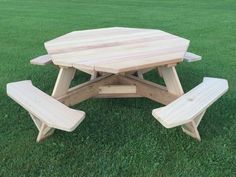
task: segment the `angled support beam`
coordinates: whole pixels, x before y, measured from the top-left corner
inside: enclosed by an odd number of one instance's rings
[[[55,129],[48,126],[37,118],[37,117],[30,113],[29,113],[38,130],[39,132],[37,138],[37,140],[35,141],[39,142],[45,139],[51,135],[53,134]]]
[[[76,70],[72,68],[60,68],[60,70],[56,81],[52,95],[55,98],[66,93],[68,90],[70,86],[71,82],[74,77]],[[37,138],[37,142],[39,142],[53,134],[55,130],[54,128],[49,127],[38,119],[37,117],[31,114],[30,115],[37,127],[39,131],[38,137]]]
[[[198,140],[199,141],[201,141],[201,138],[199,132],[197,128],[205,113],[205,111],[204,111],[199,115],[192,121],[188,123],[181,126],[183,131],[184,132],[194,138]]]
[[[48,137],[54,133],[54,129],[50,127],[49,127],[45,124],[43,122],[40,128],[39,133],[37,137],[37,142],[39,142],[43,140]]]
[[[184,94],[182,87],[177,74],[175,67],[174,66],[172,67],[160,67],[161,72],[166,85],[169,92],[174,94],[178,96],[178,97]],[[199,115],[192,121],[186,124],[182,125],[182,128],[183,132],[200,141],[201,140],[197,127],[199,124],[205,112],[205,111]]]
[[[66,93],[68,90],[70,86],[71,82],[74,77],[76,70],[77,69],[71,68],[62,67],[59,72],[54,88],[52,95],[54,98],[55,96],[55,98],[60,96]]]
[[[192,137],[198,140],[198,141],[202,141],[201,140],[199,133],[197,129],[196,123],[194,121],[190,121],[192,122],[182,125],[182,128],[183,132]]]
[[[161,71],[164,81],[169,92],[179,97],[180,96],[184,94],[181,84],[176,71],[175,66],[168,67],[164,66],[162,66],[158,68],[161,70]]]
[[[121,84],[132,84],[136,86],[137,92],[138,95],[149,98],[150,99],[161,103],[165,105],[166,105],[178,98],[176,95],[169,93],[166,87],[159,85],[149,81],[140,79],[137,77],[130,75],[126,76],[119,76],[119,80]]]
[[[40,130],[42,123],[37,117],[30,113],[29,112],[30,116],[35,124],[38,130]]]
[[[68,92],[61,96],[56,98],[61,102],[68,106],[72,106],[92,97],[101,98],[112,98],[133,97],[146,97],[150,99],[161,103],[166,105],[178,98],[178,96],[168,92],[167,88],[160,85],[139,78],[131,75],[106,75],[94,79],[87,82],[74,87],[68,90]]]
[[[68,90],[68,92],[61,96],[57,98],[58,100],[68,106],[72,106],[81,102],[92,97],[94,97],[98,95],[99,93],[99,87],[102,86],[106,85],[115,84],[117,83],[117,76],[115,75],[105,75],[100,77],[99,77],[84,83],[74,87]]]

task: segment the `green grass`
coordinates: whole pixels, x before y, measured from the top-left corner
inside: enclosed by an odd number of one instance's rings
[[[207,0],[175,0],[171,1],[149,0],[64,0],[0,0],[0,122],[0,176],[92,176],[212,176],[227,177],[236,175],[236,60],[236,5],[235,0]],[[58,71],[52,66],[43,67],[30,65],[30,58],[46,53],[43,44],[46,41],[71,31],[111,26],[121,26],[160,29],[186,38],[191,40],[190,50],[203,56],[203,60],[195,63],[181,63],[177,68],[184,90],[187,91],[199,84],[204,76],[220,77],[228,79],[230,88],[228,93],[213,105],[208,111],[199,127],[202,138],[201,144],[185,135],[180,128],[166,129],[159,124],[151,115],[151,110],[162,105],[143,98],[135,99],[92,99],[75,106],[88,114],[82,124],[72,133],[65,133],[57,130],[52,137],[40,144],[34,142],[38,132],[26,111],[19,106],[6,96],[5,85],[9,82],[30,79],[37,87],[50,94],[52,90]],[[157,82],[161,81],[155,72],[150,72],[144,77]],[[86,74],[78,73],[75,83],[84,81],[89,78]]]

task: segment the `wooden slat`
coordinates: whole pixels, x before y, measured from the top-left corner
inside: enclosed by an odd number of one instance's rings
[[[81,31],[74,32],[50,41],[44,44],[47,50],[52,56],[53,63],[57,65],[76,68],[81,70],[85,70],[91,72],[96,71],[103,72],[118,73],[131,71],[137,69],[145,69],[149,67],[154,67],[171,63],[182,62],[185,53],[186,53],[189,43],[189,41],[183,38],[158,30],[123,28],[110,28],[108,29],[104,29],[90,30],[89,32]]]
[[[188,62],[192,62],[201,60],[202,58],[202,57],[193,53],[187,52],[186,52],[184,56],[184,60]]]
[[[94,35],[94,37],[92,37],[93,35],[88,36],[84,38],[79,37],[80,32],[78,32],[76,36],[73,38],[65,39],[58,42],[53,41],[49,43],[47,42],[46,41],[45,46],[49,54],[63,53],[68,52],[75,51],[73,50],[79,51],[89,49],[103,48],[105,47],[118,46],[126,44],[129,44],[141,42],[144,40],[148,40],[152,41],[156,39],[156,38],[160,39],[165,38],[174,38],[174,36],[166,35],[168,34],[160,31],[157,34],[157,30],[145,30],[136,32],[132,30],[130,30],[132,31],[124,35],[123,33],[118,31],[112,35],[111,34],[113,33],[98,35]]]
[[[46,65],[52,63],[51,57],[48,55],[43,55],[38,57],[37,57],[31,60],[30,63],[34,65]]]
[[[134,85],[107,85],[105,86],[101,86],[100,85],[98,94],[121,94],[125,93],[130,94],[136,93],[136,86]]]
[[[138,98],[143,96],[141,96],[136,94],[130,93],[126,94],[128,93],[124,93],[120,94],[99,94],[93,97],[96,98]]]
[[[57,54],[53,54],[52,56],[54,64],[65,64],[68,66],[72,66],[74,62],[75,63],[86,64],[94,64],[99,63],[102,61],[106,62],[106,63],[110,61],[111,62],[116,61],[120,58],[122,62],[123,61],[129,60],[129,57],[143,55],[152,55],[150,54],[151,51],[155,56],[159,53],[172,53],[180,50],[185,52],[186,46],[186,41],[181,41],[177,38],[173,38],[173,39],[157,41],[150,41],[142,40],[144,41],[138,43],[128,44],[120,46],[113,46],[105,48],[98,48],[81,51],[77,51],[67,53]],[[184,56],[182,55],[181,54],[180,58]]]
[[[151,56],[147,58],[147,57],[142,58],[138,58],[136,61],[134,57],[132,60],[128,61],[119,62],[107,63],[98,64],[94,66],[94,70],[100,71],[103,72],[114,73],[114,74],[132,71],[134,71],[146,69],[163,65],[166,65],[171,63],[175,64],[180,62],[183,60],[182,59],[178,57],[184,52],[178,52],[180,53],[170,54],[165,54],[157,56]],[[79,69],[81,66],[81,68],[86,67],[85,65],[75,64],[74,67]],[[170,61],[172,62],[166,60],[170,57],[174,58]]]
[[[54,64],[59,65],[70,67],[74,67],[82,70],[86,69],[92,71],[90,70],[94,70],[104,72],[109,72],[116,73],[120,71],[130,70],[130,68],[138,66],[137,68],[140,69],[146,68],[145,64],[146,65],[154,67],[157,65],[167,64],[173,62],[181,62],[183,54],[185,53],[184,48],[185,50],[184,43],[181,47],[181,43],[177,43],[170,48],[169,46],[162,46],[161,43],[155,43],[146,43],[144,49],[141,44],[137,44],[134,46],[125,48],[119,47],[114,47],[109,49],[109,51],[99,49],[95,51],[89,51],[78,53],[79,52],[57,55],[53,55],[54,61],[53,59]],[[65,60],[66,57],[69,60]],[[170,57],[173,60],[169,60]]]
[[[32,85],[31,81],[22,81],[18,82],[12,83],[7,84],[7,94],[14,100],[37,118],[48,126],[54,128],[66,131],[73,131],[80,123],[84,118],[85,117],[85,113],[83,111],[79,111],[71,109],[61,103],[53,98],[44,93]]]
[[[67,41],[80,40],[85,40],[89,38],[97,38],[105,35],[109,37],[111,36],[115,36],[123,34],[124,35],[130,34],[147,31],[146,29],[129,28],[117,27],[111,27],[109,28],[91,29],[88,30],[74,31],[64,35],[56,38],[52,40],[45,42],[45,47],[54,45],[55,44]]]
[[[228,84],[227,80],[223,79],[209,78],[205,77],[207,78],[204,78],[203,82],[193,89],[179,98],[168,105],[164,107],[156,109],[155,108],[152,112],[153,116],[164,126],[167,128],[171,128],[174,127],[188,123],[192,121],[198,116],[201,114],[228,90]],[[195,124],[199,124],[198,120]]]

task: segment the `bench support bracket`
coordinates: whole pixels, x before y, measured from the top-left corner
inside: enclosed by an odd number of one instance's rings
[[[55,129],[52,128],[47,126],[46,124],[42,123],[41,127],[40,128],[39,133],[37,137],[37,142],[39,142],[43,140],[49,136],[53,134]]]
[[[55,129],[48,126],[37,118],[37,117],[30,113],[29,113],[36,126],[39,131],[39,133],[37,137],[37,140],[35,141],[39,142],[43,140],[53,134]]]
[[[182,125],[182,128],[183,132],[198,140],[199,141],[201,141],[201,138],[199,132],[197,128],[200,123],[200,122],[203,117],[205,113],[205,111],[203,112],[199,115],[192,121],[186,124]]]

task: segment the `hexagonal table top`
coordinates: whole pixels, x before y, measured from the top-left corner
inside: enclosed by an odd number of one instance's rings
[[[45,42],[45,47],[48,53],[52,58],[54,64],[60,66],[73,67],[82,70],[96,71],[114,73],[119,73],[149,68],[164,65],[177,63],[183,61],[183,58],[189,46],[189,40],[171,34],[160,30],[116,27],[106,28],[87,30],[79,31],[75,31],[62,36],[47,42]]]

